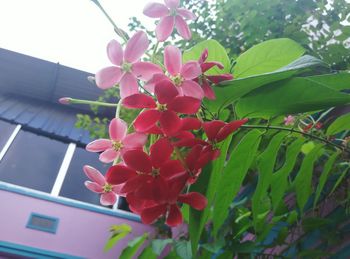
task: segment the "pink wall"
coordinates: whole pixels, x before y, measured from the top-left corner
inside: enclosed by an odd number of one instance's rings
[[[126,246],[127,241],[145,232],[151,232],[152,228],[138,222],[77,208],[72,207],[15,193],[0,190],[0,203],[1,207],[0,216],[0,241],[4,241],[51,251],[61,253],[95,259],[99,259],[118,258],[122,248]],[[59,218],[59,224],[56,234],[48,233],[36,230],[25,228],[31,212]],[[133,231],[126,239],[122,241],[113,249],[110,252],[104,253],[103,248],[109,235],[108,229],[112,225],[117,225],[123,223],[132,226]]]

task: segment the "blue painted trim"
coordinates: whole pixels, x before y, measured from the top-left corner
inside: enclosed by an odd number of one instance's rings
[[[46,232],[54,234],[56,234],[58,226],[59,220],[58,218],[53,217],[40,214],[31,212],[30,216],[26,225],[26,227],[32,229]],[[45,227],[36,225],[32,223],[32,219],[34,218],[39,218],[53,222],[53,226],[49,228],[50,227]]]
[[[101,207],[91,204],[78,201],[63,197],[54,197],[47,193],[42,192],[19,186],[7,183],[0,182],[0,190],[2,190],[27,196],[56,203],[71,207],[77,208],[94,212],[106,215],[114,216],[119,218],[123,218],[129,220],[137,222],[142,222],[139,216],[135,214],[128,212],[120,210],[114,210]]]
[[[2,252],[17,255],[22,256],[39,259],[50,259],[54,258],[69,259],[83,259],[85,258],[81,257],[55,252],[50,251],[37,248],[7,242],[1,241],[0,242],[0,252]]]

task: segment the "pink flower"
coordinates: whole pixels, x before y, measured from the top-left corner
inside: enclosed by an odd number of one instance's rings
[[[100,199],[100,203],[105,206],[114,205],[116,201],[116,192],[118,188],[116,185],[113,185],[107,182],[106,178],[96,169],[90,166],[86,165],[82,168],[87,176],[91,181],[87,181],[85,182],[85,186],[90,190],[96,193],[100,193],[101,195]]]
[[[109,127],[109,131],[110,139],[99,139],[94,141],[90,143],[86,146],[86,150],[92,152],[102,152],[99,157],[100,161],[107,163],[113,162],[119,155],[123,155],[127,150],[137,149],[141,149],[147,140],[147,135],[140,133],[132,133],[127,135],[127,123],[119,118],[114,118],[110,123]]]
[[[189,61],[183,65],[182,60],[182,54],[180,50],[176,47],[171,45],[165,46],[164,55],[164,64],[170,76],[168,77],[163,74],[157,74],[144,86],[148,91],[153,92],[156,85],[168,84],[168,82],[171,82],[172,86],[175,90],[181,96],[187,96],[199,99],[200,100],[204,98],[204,93],[201,87],[197,82],[192,80],[196,78],[202,74],[200,64],[196,61]]]
[[[133,94],[138,93],[138,86],[137,79],[148,81],[152,78],[154,74],[163,73],[160,67],[150,62],[138,61],[148,48],[149,42],[146,35],[142,30],[132,36],[127,43],[124,51],[119,43],[115,40],[110,41],[107,47],[107,54],[109,59],[114,66],[110,66],[102,69],[96,73],[96,83],[99,88],[104,89],[110,88],[119,83],[120,85],[120,95],[122,99]]]
[[[288,115],[288,116],[284,118],[284,123],[286,126],[291,125],[293,125],[295,122],[295,117],[291,115]]]
[[[189,28],[184,19],[192,20],[196,20],[196,16],[190,11],[184,8],[179,8],[179,0],[164,0],[165,4],[155,3],[150,3],[144,7],[143,13],[147,16],[153,18],[161,18],[156,28],[156,34],[158,41],[162,42],[166,40],[170,36],[173,30],[175,26],[178,32],[184,39],[189,40],[192,36]]]

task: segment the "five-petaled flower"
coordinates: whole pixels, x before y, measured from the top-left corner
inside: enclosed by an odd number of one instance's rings
[[[165,4],[155,3],[150,3],[146,5],[143,11],[144,14],[152,18],[161,18],[161,19],[156,28],[156,36],[159,42],[165,41],[172,33],[175,26],[178,32],[184,39],[189,40],[192,35],[190,29],[186,23],[185,19],[191,20],[195,20],[196,16],[190,11],[184,8],[179,7],[180,0],[164,0]]]
[[[86,150],[92,152],[102,152],[99,157],[100,161],[107,163],[113,162],[116,159],[121,155],[123,155],[127,150],[134,149],[142,149],[145,144],[147,140],[147,136],[145,134],[134,132],[136,133],[127,134],[127,129],[128,127],[126,122],[118,118],[114,118],[109,125],[109,134],[111,139],[99,139],[94,141],[90,143],[86,146]]]
[[[104,68],[97,72],[95,77],[97,86],[103,89],[111,88],[116,84],[120,83],[120,95],[122,99],[133,94],[138,93],[138,84],[137,79],[148,81],[152,78],[154,74],[161,73],[162,71],[160,67],[150,62],[146,62],[140,61],[141,56],[144,54],[148,47],[149,43],[147,36],[143,31],[139,31],[131,37],[127,43],[124,52],[121,45],[115,40],[110,41],[107,47],[107,54],[109,59],[114,66],[111,66]]]

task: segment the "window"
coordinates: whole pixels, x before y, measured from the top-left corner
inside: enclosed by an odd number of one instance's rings
[[[16,137],[0,163],[0,181],[2,181],[50,193],[63,159],[68,145],[61,142],[21,130]]]

